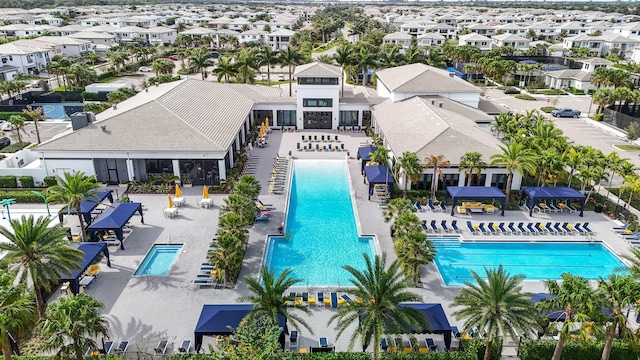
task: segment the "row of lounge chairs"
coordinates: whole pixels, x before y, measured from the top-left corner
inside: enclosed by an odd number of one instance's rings
[[[358,126],[354,125],[348,126],[344,125],[346,126],[338,126],[337,130],[340,132],[361,132],[362,130],[362,126]]]
[[[531,235],[548,234],[557,235],[574,234],[586,235],[594,233],[588,228],[589,222],[570,224],[566,222],[561,225],[559,221],[554,224],[551,221],[544,224],[540,222],[530,223],[519,222],[516,226],[515,222],[509,222],[506,226],[504,222],[497,223],[489,222],[486,226],[483,222],[473,225],[471,221],[467,221],[467,227],[472,234],[514,234]]]
[[[427,208],[433,212],[437,212],[441,211],[443,212],[447,212],[446,202],[441,202],[437,205],[434,205],[433,200],[429,199],[427,205],[422,205],[419,200],[414,204],[415,208],[420,212],[424,212]]]
[[[153,349],[156,354],[160,354],[164,355],[168,352],[167,351],[169,345],[169,341],[165,340],[160,340],[156,348]],[[178,352],[183,353],[187,353],[191,352],[191,340],[187,339],[186,339],[181,342],[180,348],[179,346],[178,351]]]
[[[432,232],[438,233],[442,232],[450,233],[454,232],[455,233],[461,233],[462,229],[458,228],[457,224],[457,220],[452,220],[451,224],[447,224],[447,220],[443,220],[438,225],[436,220],[432,220],[428,225],[427,220],[423,220],[422,223],[423,230],[428,233],[434,233]]]
[[[333,145],[331,144],[325,145],[315,144],[315,148],[313,144],[305,145],[303,146],[302,147],[300,143],[297,143],[297,150],[300,151],[339,151],[337,152],[347,151],[347,150],[344,145],[344,143],[341,143],[339,147],[337,144]]]
[[[338,135],[334,135],[333,137],[330,135],[320,135],[320,137],[317,136],[319,135],[307,135],[309,136],[302,135],[301,137],[303,142],[341,142],[339,139]]]
[[[104,347],[101,352],[104,354],[107,354],[125,355],[128,349],[129,343],[129,341],[120,341],[118,345],[116,347],[116,343],[112,341],[106,341],[108,342],[104,342]]]
[[[386,337],[381,340],[380,345],[382,351],[391,353],[402,352],[411,353],[415,352],[426,353],[430,351],[438,351],[438,348],[435,342],[432,338],[428,338],[419,341],[415,336],[410,336],[408,339],[397,336],[395,338],[391,337]]]
[[[633,231],[630,229],[630,225],[631,224],[627,223],[620,227],[613,227],[611,230],[616,233],[624,240],[625,240],[635,247],[640,247],[640,231]]]
[[[552,202],[546,201],[548,202],[541,202],[533,206],[533,210],[536,211],[546,213],[555,213],[562,212],[565,210],[569,211],[569,213],[576,213],[577,209],[570,204]],[[525,203],[524,207],[529,210],[528,206]]]
[[[271,178],[269,182],[269,192],[275,194],[280,194],[284,192],[286,180],[288,172],[289,160],[276,154],[276,157],[274,161]]]
[[[297,349],[299,344],[299,338],[298,331],[294,330],[293,329],[290,333],[289,342],[289,349]],[[318,340],[318,347],[324,348],[328,348],[330,346],[326,337],[319,337]],[[307,353],[306,349],[301,349],[300,352],[303,353]]]
[[[357,299],[353,299],[347,294],[338,295],[338,293],[334,292],[326,294],[323,292],[317,292],[315,296],[311,295],[307,292],[298,293],[294,292],[290,292],[288,296],[290,300],[285,304],[289,306],[303,307],[310,306],[338,308],[349,302],[356,301],[360,301]]]
[[[255,174],[259,161],[259,157],[255,155],[249,154],[248,160],[247,161],[244,166],[242,171],[242,175],[248,175]]]

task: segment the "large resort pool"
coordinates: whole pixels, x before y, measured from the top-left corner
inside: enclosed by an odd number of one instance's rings
[[[350,188],[347,163],[342,160],[296,160],[293,164],[293,170],[284,236],[270,238],[265,259],[266,264],[278,274],[287,268],[293,269],[292,277],[302,279],[300,286],[330,287],[350,285],[349,280],[351,276],[342,266],[348,265],[361,270],[365,268],[363,253],[373,257],[376,253],[374,238],[359,236]]]
[[[461,241],[457,237],[451,238],[432,239],[437,252],[435,263],[442,277],[444,284],[448,286],[461,286],[468,282],[473,281],[470,274],[471,269],[484,279],[486,273],[484,268],[496,268],[501,265],[512,275],[524,275],[526,280],[556,280],[561,279],[561,274],[566,272],[583,277],[590,280],[596,280],[622,270],[625,265],[600,242],[477,242]]]

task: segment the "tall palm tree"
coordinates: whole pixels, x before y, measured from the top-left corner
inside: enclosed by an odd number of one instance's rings
[[[245,251],[245,238],[235,233],[229,232],[217,234],[217,241],[213,241],[211,245],[212,249],[209,253],[209,260],[211,264],[215,265],[218,270],[218,279],[222,280],[225,288],[228,282],[235,280],[241,266]]]
[[[238,71],[239,76],[245,84],[250,84],[254,78],[255,70],[259,69],[259,59],[257,54],[255,50],[251,49],[243,49],[235,54],[235,64]]]
[[[25,284],[14,285],[14,280],[15,274],[4,271],[0,271],[0,346],[2,349],[4,360],[10,360],[12,355],[11,345],[12,339],[18,334],[24,331],[33,324],[36,314],[36,308],[32,293],[28,292]]]
[[[530,295],[522,292],[521,283],[525,276],[519,275],[510,276],[501,265],[498,269],[485,269],[487,280],[483,279],[472,270],[471,275],[476,282],[466,282],[465,286],[455,298],[452,306],[462,308],[454,312],[455,317],[466,319],[465,330],[476,327],[482,330],[486,331],[484,360],[490,360],[492,343],[495,337],[509,335],[515,342],[519,334],[531,333],[536,327],[536,314],[533,304],[530,300]]]
[[[497,165],[501,167],[505,167],[507,172],[507,180],[505,192],[506,192],[507,198],[510,198],[512,181],[513,181],[513,174],[517,172],[524,176],[526,172],[531,173],[535,171],[536,157],[535,153],[531,149],[527,149],[517,142],[513,142],[506,146],[499,146],[503,153],[492,155],[490,165]]]
[[[84,359],[84,348],[98,349],[94,339],[100,336],[108,336],[108,323],[102,316],[100,311],[104,306],[101,302],[87,294],[79,294],[71,297],[61,297],[49,306],[39,322],[38,327],[45,340],[45,350],[57,350],[56,355],[70,358],[74,356],[78,360]]]
[[[621,194],[626,191],[629,191],[629,197],[627,202],[628,206],[631,206],[631,202],[634,194],[640,193],[640,178],[636,175],[628,175],[623,177],[623,183],[620,188],[620,192]]]
[[[210,57],[210,53],[208,49],[202,47],[194,50],[189,58],[189,66],[195,71],[201,73],[201,79],[205,80],[207,76],[207,67],[214,65]]]
[[[248,288],[253,294],[239,298],[240,301],[248,301],[255,305],[251,313],[270,317],[276,323],[278,323],[278,316],[282,316],[297,328],[304,327],[313,335],[311,327],[300,316],[288,311],[287,303],[292,303],[296,300],[294,296],[283,295],[287,289],[301,282],[303,280],[291,277],[292,269],[285,269],[276,277],[274,270],[263,265],[261,272],[261,277],[262,281],[245,276],[245,280]],[[308,315],[312,315],[308,307],[295,307]]]
[[[466,153],[461,157],[459,166],[461,170],[467,174],[467,186],[471,186],[474,172],[478,178],[481,176],[481,172],[483,168],[486,168],[486,163],[482,159],[482,154],[476,151],[472,151]]]
[[[292,73],[294,67],[301,64],[303,60],[303,56],[301,52],[296,48],[289,46],[287,48],[280,51],[279,58],[279,64],[288,67],[289,83],[289,96],[292,96]]]
[[[402,179],[403,187],[403,198],[407,198],[408,184],[411,180],[411,182],[417,181],[422,173],[422,167],[415,153],[409,152],[404,152],[401,157],[398,158],[398,160],[394,166],[394,175],[398,180]]]
[[[433,168],[431,190],[431,198],[434,199],[436,198],[436,194],[437,186],[438,179],[444,179],[443,169],[450,166],[450,162],[444,159],[444,155],[440,154],[441,155],[429,155],[425,160],[424,168]]]
[[[40,315],[44,314],[45,304],[43,297],[43,291],[51,289],[52,285],[58,282],[61,274],[71,275],[71,271],[79,268],[78,264],[82,261],[84,254],[78,250],[69,246],[66,237],[68,233],[63,229],[62,225],[51,226],[51,219],[43,217],[36,219],[32,216],[27,217],[23,216],[18,220],[11,220],[10,228],[0,227],[0,234],[6,237],[8,242],[0,243],[0,250],[4,250],[8,253],[4,259],[10,264],[10,268],[18,272],[17,279],[22,282],[28,282],[34,289],[36,297],[36,304]]]
[[[373,164],[381,165],[386,166],[388,165],[388,155],[390,151],[383,146],[378,146],[377,150],[371,153],[369,153],[370,159],[370,163]]]
[[[265,46],[258,54],[258,61],[260,66],[266,66],[267,70],[267,85],[271,87],[270,78],[270,70],[272,66],[278,63],[278,52],[273,50],[270,46]]]
[[[394,247],[401,267],[406,277],[412,281],[415,286],[420,282],[420,266],[430,264],[435,258],[436,252],[432,242],[428,239],[426,234],[420,229],[418,229],[397,237],[394,242]]]
[[[563,325],[551,360],[559,360],[562,354],[565,342],[570,336],[571,331],[574,326],[579,323],[586,323],[596,311],[600,310],[600,302],[596,293],[590,286],[587,280],[579,276],[575,276],[568,273],[563,273],[561,282],[554,280],[548,280],[544,281],[546,287],[550,295],[550,299],[538,303],[537,305],[540,310],[545,310],[556,311],[560,309]]]
[[[21,132],[26,133],[24,129],[25,125],[25,119],[23,116],[19,115],[11,115],[8,120],[8,122],[12,124],[16,130],[16,134],[18,138],[18,142],[22,144]]]
[[[250,199],[255,203],[258,199],[261,190],[261,186],[260,181],[251,175],[243,175],[235,182],[233,190],[233,194],[238,194],[246,197]]]
[[[218,61],[218,65],[213,71],[214,74],[217,75],[217,82],[224,78],[225,83],[229,83],[231,77],[235,77],[238,73],[237,68],[230,58],[224,57],[220,57]]]
[[[38,122],[44,119],[43,111],[42,107],[38,107],[34,109],[30,106],[32,105],[27,105],[27,109],[23,109],[23,111],[34,123],[36,134],[37,142],[40,143],[41,141],[39,130],[39,126]]]
[[[346,68],[354,64],[354,53],[353,46],[347,43],[342,43],[336,50],[334,57],[335,62],[340,66],[342,70],[341,87],[341,96],[344,96],[344,85],[345,79],[347,72]]]
[[[73,174],[66,172],[61,176],[56,177],[58,184],[47,188],[48,195],[48,201],[55,203],[66,203],[67,213],[70,214],[72,208],[76,212],[80,226],[80,236],[82,241],[86,241],[86,229],[80,205],[83,200],[93,194],[98,186],[93,177],[87,177],[84,172],[77,172]]]
[[[354,322],[358,324],[349,341],[349,349],[353,348],[355,341],[359,336],[364,350],[373,344],[374,359],[379,359],[379,343],[383,334],[397,334],[428,325],[427,319],[422,313],[411,307],[399,306],[403,302],[417,302],[422,301],[421,297],[409,291],[397,261],[392,262],[387,268],[385,252],[372,259],[365,254],[366,267],[363,271],[347,265],[343,267],[354,277],[350,281],[353,286],[342,290],[354,296],[358,300],[348,302],[334,315],[329,319],[329,324],[337,321],[337,332],[336,337],[340,337]]]
[[[403,198],[394,198],[387,203],[387,207],[383,212],[384,221],[387,222],[391,221],[394,218],[404,213],[409,213],[415,211],[411,200]]]
[[[356,57],[355,61],[359,70],[361,70],[363,75],[362,82],[363,88],[368,82],[368,70],[377,68],[377,54],[369,51],[369,49],[362,47]]]
[[[624,276],[616,274],[611,274],[608,279],[601,278],[599,281],[598,292],[604,301],[604,307],[611,310],[610,319],[605,329],[605,345],[602,353],[601,360],[609,360],[614,338],[618,332],[618,328],[623,335],[629,335],[630,330],[627,326],[627,318],[626,314],[631,307],[636,304],[637,299],[640,299],[640,284],[635,281],[633,277],[628,275]]]

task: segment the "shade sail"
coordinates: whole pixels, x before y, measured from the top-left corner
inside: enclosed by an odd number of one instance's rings
[[[76,248],[84,253],[84,256],[82,262],[78,263],[79,269],[70,271],[72,275],[60,274],[60,283],[69,282],[69,287],[74,294],[79,293],[79,278],[96,259],[103,253],[107,260],[107,266],[111,266],[108,248],[106,243],[97,243],[83,242],[85,243],[73,244],[69,246]]]
[[[453,216],[458,200],[469,199],[498,199],[502,202],[501,215],[504,216],[504,210],[506,206],[506,195],[499,188],[495,187],[471,186],[459,187],[461,186],[447,186],[447,192],[452,199],[451,214]]]
[[[413,333],[430,333],[441,334],[443,335],[446,348],[449,349],[451,344],[452,332],[451,327],[445,314],[441,304],[431,303],[401,303],[400,306],[411,307],[418,310],[424,314],[428,322],[423,328],[413,329]]]
[[[522,199],[526,195],[531,199],[528,203],[529,211],[529,215],[532,216],[534,206],[541,201],[548,200],[563,200],[568,201],[574,199],[579,200],[581,204],[579,216],[583,216],[584,209],[586,198],[587,197],[575,189],[568,187],[522,187],[520,191],[521,197]]]
[[[252,309],[254,305],[248,304],[215,304],[211,305],[203,305],[203,307],[194,332],[195,338],[195,348],[197,352],[201,348],[203,340],[203,336],[208,335],[231,335],[233,330],[237,328],[245,317]],[[286,320],[283,316],[278,316],[278,324],[283,330],[281,337],[281,345],[284,345],[284,334],[286,326]]]
[[[91,223],[91,213],[97,206],[99,204],[108,198],[109,202],[113,204],[113,198],[112,191],[108,190],[100,193],[95,194],[86,198],[80,203],[81,213],[84,219],[87,224]],[[61,223],[63,222],[63,216],[69,214],[76,215],[76,209],[74,208],[68,209],[68,207],[63,207],[60,211],[58,216]]]
[[[109,208],[95,221],[91,224],[88,228],[92,241],[97,241],[96,232],[113,230],[120,241],[120,246],[124,251],[123,240],[123,227],[137,211],[140,215],[142,224],[144,221],[142,207],[141,203],[119,203],[113,207]]]
[[[373,194],[374,188],[376,184],[383,184],[388,185],[389,192],[393,193],[394,189],[394,179],[392,175],[389,171],[388,167],[384,166],[364,166],[365,176],[365,184],[368,180],[369,184],[369,199]]]
[[[361,172],[364,171],[364,168],[367,162],[370,161],[370,153],[372,153],[378,150],[378,147],[374,146],[364,146],[366,147],[361,147],[358,149],[357,158],[361,160]]]

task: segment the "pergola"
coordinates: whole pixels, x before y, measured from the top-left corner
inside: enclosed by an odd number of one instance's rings
[[[120,246],[123,251],[124,249],[123,241],[124,237],[123,228],[136,212],[140,214],[141,218],[141,223],[144,223],[143,213],[141,203],[118,203],[116,206],[108,209],[95,221],[88,227],[88,230],[92,241],[97,241],[96,234],[99,231],[106,231],[113,230],[120,241]]]
[[[456,205],[458,200],[467,199],[498,199],[502,202],[501,211],[501,216],[504,216],[504,210],[506,206],[506,195],[499,188],[495,187],[471,186],[460,187],[458,186],[447,186],[447,193],[452,197],[451,215],[453,216]]]
[[[363,147],[360,147],[358,150],[357,159],[361,160],[361,173],[364,173],[364,170],[366,163],[370,161],[370,154],[378,150],[378,147],[372,146],[367,146]]]
[[[96,193],[92,195],[85,198],[80,204],[81,213],[86,223],[90,224],[92,219],[91,216],[91,212],[102,202],[106,199],[108,199],[110,203],[113,203],[113,198],[112,191],[108,190],[100,193]],[[74,208],[63,207],[59,212],[58,215],[60,223],[62,223],[64,215],[70,214],[75,215],[77,210]]]
[[[585,195],[574,189],[569,187],[522,187],[520,193],[522,199],[526,194],[531,200],[529,210],[529,215],[532,216],[534,205],[543,200],[551,199],[552,200],[563,200],[567,202],[573,199],[579,200],[581,204],[579,215],[582,218],[586,199]]]
[[[111,267],[111,266],[108,248],[106,243],[100,243],[85,242],[77,244],[73,244],[69,245],[76,248],[85,254],[81,263],[78,263],[79,269],[77,270],[72,270],[70,275],[60,274],[60,283],[69,282],[69,289],[75,294],[79,293],[79,278],[98,257],[103,253],[107,261],[107,266]]]
[[[394,189],[394,179],[389,170],[387,166],[364,166],[365,175],[365,179],[364,184],[369,183],[369,195],[368,199],[370,200],[371,195],[373,195],[375,184],[383,185],[382,184],[386,185],[389,192],[393,193]]]

